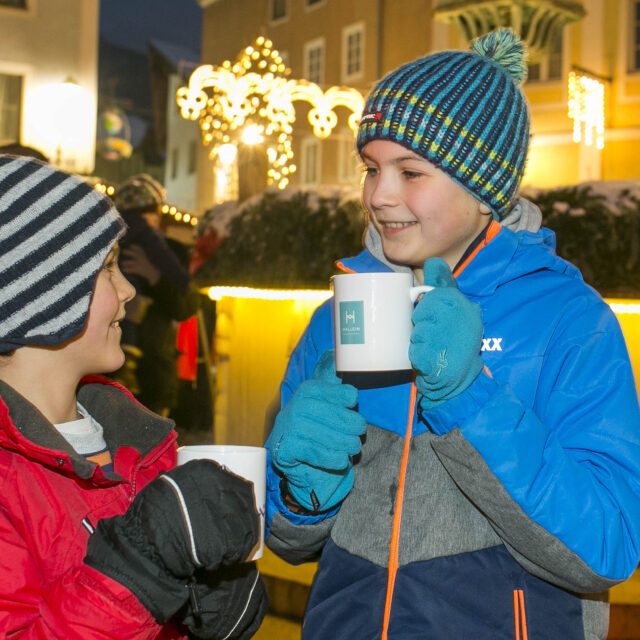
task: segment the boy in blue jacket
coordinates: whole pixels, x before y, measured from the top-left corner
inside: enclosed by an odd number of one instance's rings
[[[529,113],[520,85],[526,76],[523,45],[513,32],[500,29],[474,41],[471,52],[445,51],[405,64],[382,79],[368,96],[358,134],[357,147],[366,168],[362,197],[370,219],[363,253],[338,264],[346,271],[412,271],[416,282],[434,286],[415,307],[409,355],[414,369],[414,382],[361,389],[342,383],[334,369],[331,301],[318,308],[292,357],[282,387],[282,406],[269,439],[268,546],[293,564],[321,558],[305,615],[304,640],[455,638],[554,640],[605,639],[609,621],[605,590],[627,578],[637,566],[640,552],[640,415],[631,367],[618,323],[605,301],[582,280],[577,269],[555,255],[553,233],[539,226],[539,213],[516,195],[525,167],[529,138]]]

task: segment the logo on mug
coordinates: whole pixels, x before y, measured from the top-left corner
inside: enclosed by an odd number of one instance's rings
[[[340,315],[340,344],[365,344],[364,327],[364,305],[363,301],[348,301],[339,303]]]

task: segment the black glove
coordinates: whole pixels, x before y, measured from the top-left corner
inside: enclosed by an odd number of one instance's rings
[[[189,586],[193,592],[188,602],[182,622],[188,627],[192,637],[217,640],[230,639],[246,640],[252,637],[258,628],[266,612],[268,604],[265,589],[256,567],[255,563],[244,563],[228,567],[222,567],[214,572],[196,572],[196,582]]]
[[[138,494],[125,514],[100,521],[89,540],[85,563],[116,580],[133,592],[159,623],[167,621],[184,605],[189,595],[187,584],[197,569],[215,570],[222,565],[228,565],[246,560],[258,541],[260,528],[258,515],[254,507],[253,488],[251,483],[223,469],[213,461],[194,460],[156,478]]]

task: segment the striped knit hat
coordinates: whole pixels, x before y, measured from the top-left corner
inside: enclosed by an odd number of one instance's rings
[[[106,256],[126,228],[110,200],[78,177],[71,176],[31,158],[0,155],[0,354],[25,345],[56,346],[79,335],[85,326],[96,277]]]
[[[154,178],[148,174],[138,174],[126,180],[117,187],[114,197],[114,203],[119,211],[159,212],[159,208],[163,205],[166,199],[166,191],[162,185]]]
[[[430,161],[481,202],[487,205],[499,220],[511,207],[524,172],[529,139],[529,114],[525,99],[519,86],[526,77],[525,46],[515,33],[508,29],[499,29],[473,41],[471,51],[445,51],[433,54],[403,65],[384,77],[374,88],[367,99],[358,131],[357,146],[360,153],[368,142],[375,140],[388,140],[398,143]]]

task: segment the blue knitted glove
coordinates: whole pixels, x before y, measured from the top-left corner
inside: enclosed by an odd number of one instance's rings
[[[483,327],[480,306],[469,301],[460,291],[448,265],[441,258],[431,258],[424,263],[424,284],[434,286],[433,290],[425,294],[414,310],[412,318],[414,326],[409,353],[412,366],[417,370],[416,385],[422,397],[420,402],[423,410],[427,411],[463,392],[475,379],[484,367],[480,354]]]
[[[290,494],[299,505],[310,511],[324,511],[338,505],[350,491],[353,485],[353,465],[352,458],[360,452],[361,444],[360,436],[365,432],[366,424],[364,418],[352,408],[357,404],[357,390],[351,385],[342,384],[335,374],[334,351],[328,351],[322,356],[315,369],[313,378],[302,383],[284,408],[278,414],[268,445],[274,466],[285,476]]]

